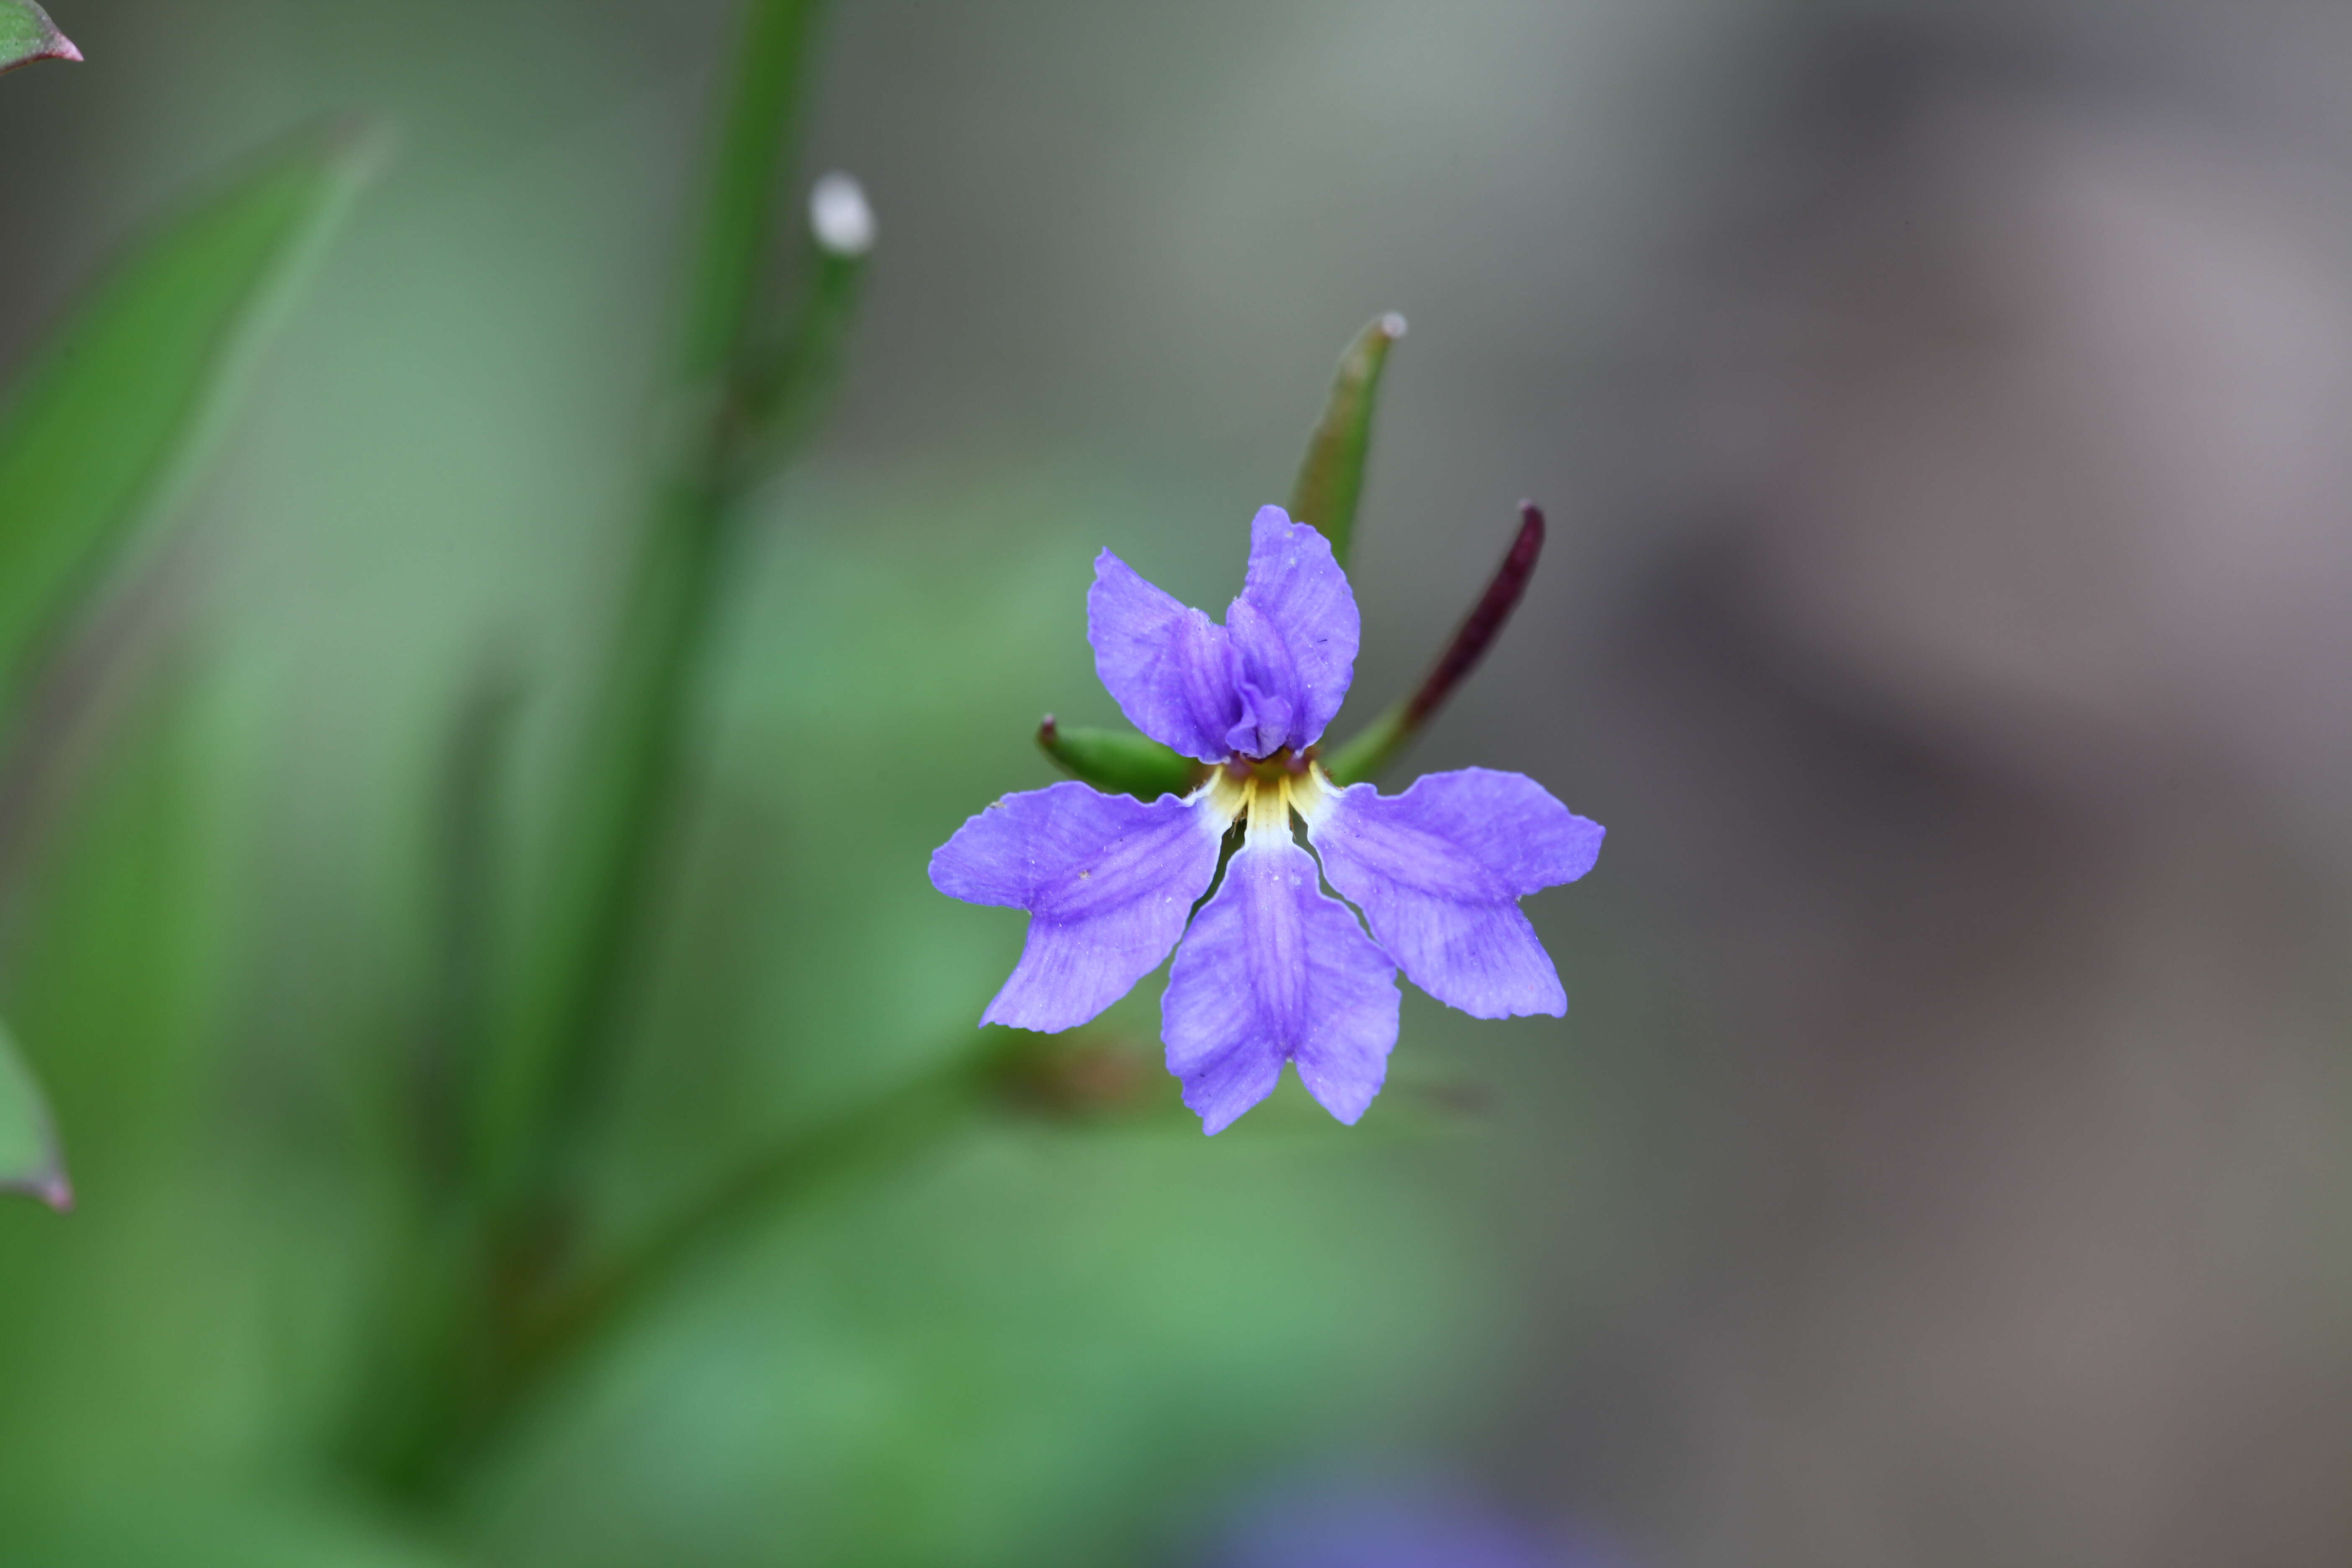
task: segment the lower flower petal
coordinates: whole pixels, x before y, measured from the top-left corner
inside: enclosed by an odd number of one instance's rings
[[[1003,798],[969,820],[930,859],[930,879],[940,891],[968,901],[1024,909],[1032,917],[1022,958],[981,1021],[1045,1032],[1068,1029],[1097,1016],[1160,963],[1182,932],[1189,911],[1213,879],[1222,835],[1233,813],[1215,810],[1207,795],[1183,799],[1170,795],[1148,804],[1072,781]]]
[[[1285,1060],[1295,1060],[1309,1092],[1341,1121],[1355,1123],[1379,1091],[1398,1032],[1400,1000],[1393,964],[1365,934],[1350,910],[1321,891],[1314,859],[1290,839],[1286,822],[1278,835],[1255,830],[1229,863],[1222,888],[1195,919],[1173,965],[1163,1002],[1163,1034],[1170,1070],[1183,1081],[1185,1103],[1202,1118],[1205,1132],[1215,1134],[1273,1090]]]
[[[1374,935],[1415,984],[1440,1001],[1480,1018],[1566,1012],[1566,996],[1551,962],[1517,902],[1518,897],[1581,877],[1596,860],[1604,829],[1570,810],[1525,775],[1475,768],[1423,776],[1400,796],[1381,797],[1368,783],[1301,799],[1310,837],[1333,888],[1361,909]]]

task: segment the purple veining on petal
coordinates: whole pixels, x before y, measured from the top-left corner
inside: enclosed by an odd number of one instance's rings
[[[1163,1001],[1163,1035],[1170,1070],[1183,1081],[1185,1100],[1213,1135],[1273,1090],[1285,1060],[1295,1060],[1310,1093],[1342,1121],[1355,1123],[1379,1091],[1398,1031],[1400,1000],[1392,964],[1363,932],[1350,910],[1321,891],[1314,860],[1288,837],[1286,811],[1278,832],[1256,828],[1232,858],[1218,893],[1197,915],[1173,965]]]
[[[981,1021],[1046,1032],[1071,1028],[1096,1016],[1160,963],[1182,932],[1191,908],[1213,879],[1224,821],[1208,804],[1165,795],[1149,804],[1068,781],[1041,790],[1008,795],[970,819],[930,859],[931,880],[941,892],[968,901],[1024,909],[1032,917],[1022,958]]]
[[[1097,580],[1088,595],[1089,634],[1100,679],[1135,727],[1184,754],[1213,763],[1233,754],[1265,757],[1284,747],[1303,748],[1318,739],[1346,697],[1360,638],[1360,619],[1350,589],[1327,540],[1310,525],[1290,522],[1280,508],[1265,507],[1254,518],[1248,576],[1223,626],[1157,588],[1108,550],[1097,558]]]
[[[1233,752],[1227,734],[1244,717],[1236,687],[1236,661],[1226,629],[1145,580],[1108,549],[1097,558],[1097,579],[1088,595],[1088,632],[1101,681],[1136,729],[1183,754],[1203,762],[1220,761]]]
[[[1309,524],[1291,521],[1280,507],[1263,507],[1253,519],[1251,552],[1244,589],[1226,616],[1244,679],[1288,702],[1287,729],[1279,743],[1300,749],[1318,740],[1345,700],[1360,641],[1361,622],[1350,586],[1326,538]],[[1276,748],[1270,744],[1255,754],[1264,755]]]
[[[1552,963],[1516,900],[1521,896],[1581,877],[1595,862],[1605,830],[1573,813],[1525,775],[1475,768],[1423,776],[1399,797],[1381,797],[1371,784],[1358,784],[1302,805],[1311,840],[1333,888],[1362,910],[1375,937],[1415,984],[1442,1002],[1481,1018],[1566,1012],[1566,996]]]

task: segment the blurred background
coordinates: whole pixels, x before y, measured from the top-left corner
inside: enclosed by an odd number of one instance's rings
[[[1756,1564],[2308,1564],[2352,1559],[2352,10],[2312,0],[2175,5],[1579,0],[1566,5],[843,3],[825,29],[805,168],[860,176],[881,227],[844,395],[810,459],[771,488],[730,580],[724,663],[698,710],[692,855],[600,1186],[622,1229],[785,1128],[824,1119],[952,1052],[1020,946],[1021,916],[950,903],[927,884],[928,852],[986,800],[1053,776],[1029,739],[1039,713],[1111,722],[1083,634],[1092,555],[1108,545],[1186,601],[1217,606],[1238,586],[1246,518],[1284,493],[1341,344],[1381,310],[1412,322],[1391,363],[1353,574],[1366,621],[1355,720],[1405,688],[1478,590],[1528,495],[1549,508],[1554,543],[1517,623],[1409,764],[1524,769],[1612,832],[1594,875],[1528,903],[1572,996],[1569,1017],[1476,1024],[1409,991],[1390,1090],[1352,1132],[1285,1090],[1214,1142],[1180,1113],[1108,1121],[1021,1111],[792,1208],[644,1316],[429,1518],[401,1511],[338,1469],[339,1423],[374,1373],[394,1063],[422,1026],[435,792],[454,725],[488,670],[520,695],[506,813],[533,833],[633,522],[725,4],[415,0],[404,5],[58,0],[87,59],[0,82],[0,353],[12,365],[107,255],[269,141],[324,113],[379,110],[400,137],[200,487],[156,597],[169,633],[70,779],[0,840],[0,999],[68,1129],[80,1212],[0,1206],[0,1561],[11,1563]],[[1157,980],[1108,1017],[1126,1058],[1156,1075]]]

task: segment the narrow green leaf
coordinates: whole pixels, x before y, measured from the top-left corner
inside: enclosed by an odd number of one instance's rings
[[[139,521],[166,504],[219,429],[257,353],[373,162],[373,138],[341,129],[307,136],[148,238],[101,280],[50,334],[0,409],[0,721],[14,704],[42,637],[55,628]]]
[[[1323,415],[1313,431],[1293,489],[1289,510],[1293,520],[1310,522],[1330,541],[1336,557],[1344,567],[1348,560],[1370,447],[1377,393],[1390,347],[1405,334],[1405,318],[1391,311],[1368,324],[1342,355]]]
[[[34,1078],[4,1029],[0,1031],[0,1192],[35,1195],[60,1212],[71,1207],[72,1198],[49,1110]]]
[[[11,731],[39,653],[142,520],[165,506],[218,431],[252,361],[371,163],[368,138],[342,130],[307,137],[147,239],[92,289],[49,335],[0,406],[0,732]],[[50,1115],[32,1076],[6,1037],[0,1036],[0,1190],[29,1193],[61,1209],[72,1201]],[[37,9],[0,0],[0,59],[22,63],[9,53],[29,16],[48,26]],[[50,26],[56,58],[80,58]]]
[[[56,59],[79,63],[83,58],[79,50],[56,26],[39,5],[28,0],[0,0],[0,73],[42,59]]]
[[[1135,731],[1060,726],[1050,714],[1041,723],[1036,736],[1041,749],[1070,775],[1106,789],[1129,794],[1150,802],[1165,794],[1186,795],[1202,780],[1204,766]]]

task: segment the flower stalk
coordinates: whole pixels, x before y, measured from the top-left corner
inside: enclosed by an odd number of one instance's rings
[[[760,438],[753,388],[776,377],[763,332],[778,212],[804,66],[820,6],[813,0],[751,0],[735,58],[738,66],[722,119],[703,232],[695,254],[680,346],[673,450],[657,481],[576,778],[556,888],[528,972],[500,1080],[492,1087],[481,1128],[489,1169],[516,1201],[549,1185],[612,1070],[667,857],[691,696],[705,660],[745,479],[744,451]]]

